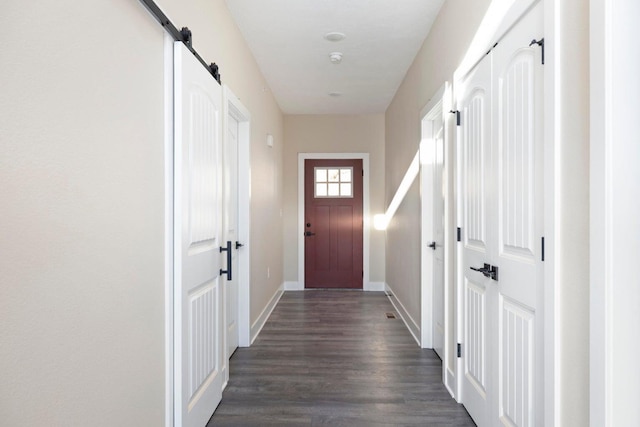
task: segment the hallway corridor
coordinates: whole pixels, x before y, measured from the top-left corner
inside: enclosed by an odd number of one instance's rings
[[[207,426],[475,426],[465,409],[451,398],[441,381],[441,362],[432,350],[420,350],[400,319],[388,319],[385,313],[394,313],[393,307],[383,292],[337,291],[285,292],[253,346],[238,349],[230,361],[230,381],[223,394],[222,402]]]

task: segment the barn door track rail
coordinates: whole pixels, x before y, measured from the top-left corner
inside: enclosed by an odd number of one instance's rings
[[[176,41],[181,41],[196,58],[209,72],[220,85],[221,83],[221,77],[219,71],[219,67],[214,63],[207,64],[204,60],[192,46],[192,34],[188,27],[183,27],[180,31],[176,27],[153,0],[140,0],[141,2],[172,37]]]

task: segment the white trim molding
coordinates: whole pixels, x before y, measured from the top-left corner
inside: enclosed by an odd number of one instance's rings
[[[174,39],[166,32],[164,38],[164,183],[165,189],[164,218],[164,241],[165,285],[164,300],[165,320],[164,325],[165,331],[165,427],[174,427],[174,422],[174,333],[174,296],[174,242],[173,238],[174,234],[174,167],[174,99],[173,95],[174,63]]]
[[[223,130],[225,139],[227,134],[229,114],[238,121],[238,221],[241,226],[238,231],[238,240],[244,245],[238,253],[238,330],[239,338],[238,343],[240,347],[249,347],[251,342],[250,315],[250,263],[251,253],[250,230],[250,211],[251,173],[250,150],[251,139],[250,135],[251,123],[251,114],[227,85],[223,85]]]
[[[640,152],[637,114],[640,109],[638,74],[640,70],[640,56],[636,47],[637,19],[640,14],[640,3],[636,0],[590,0],[590,7],[590,170],[590,319],[589,339],[590,343],[589,396],[590,425],[609,427],[624,425],[640,425],[640,413],[637,400],[640,395],[640,366],[636,360],[640,349],[637,328],[640,323],[640,295],[636,267],[640,246],[640,223],[637,216],[640,196],[640,172],[637,167]]]
[[[386,291],[386,287],[384,282],[368,282],[364,284],[363,289],[364,291],[371,292],[381,292]]]
[[[370,170],[369,153],[299,153],[298,156],[298,282],[303,290],[305,287],[304,283],[305,271],[304,241],[304,164],[306,159],[362,159],[364,174],[363,183],[363,268],[364,272],[363,277],[363,289],[369,281],[370,273],[370,233],[373,222],[370,217]]]
[[[277,290],[256,320],[251,327],[251,345],[253,343],[261,331],[284,293],[284,284],[282,284]]]
[[[420,345],[420,341],[418,337],[420,337],[420,328],[416,321],[411,317],[406,309],[395,295],[392,288],[385,282],[385,291],[389,300],[396,310],[403,321],[408,330],[416,342],[419,347]]]
[[[302,291],[304,290],[304,286],[299,282],[298,282],[286,281],[288,282],[284,282],[284,291]]]

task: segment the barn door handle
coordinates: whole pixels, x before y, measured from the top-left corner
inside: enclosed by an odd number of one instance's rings
[[[235,248],[238,249],[239,249],[239,248],[244,246],[245,245],[237,241],[235,243]]]
[[[304,236],[309,237],[309,236],[313,236],[316,234],[313,232],[308,231],[304,233]]]
[[[226,274],[227,276],[227,280],[230,281],[232,280],[232,246],[231,248],[232,243],[231,241],[227,241],[226,247],[221,246],[219,249],[220,249],[220,253],[225,252],[227,252],[227,270],[220,269],[220,275]]]
[[[434,249],[432,250],[436,250],[436,242],[434,241],[435,242],[431,242],[428,246],[428,247]]]

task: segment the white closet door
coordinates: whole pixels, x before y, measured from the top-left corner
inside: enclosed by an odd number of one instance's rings
[[[478,426],[527,426],[542,425],[543,357],[543,263],[541,257],[541,239],[543,235],[543,76],[540,45],[530,46],[532,39],[542,39],[543,20],[542,5],[538,4],[522,18],[463,82],[459,105],[462,116],[461,158],[463,227],[463,266],[464,320],[463,359],[464,371],[462,401]]]
[[[189,427],[204,426],[221,400],[223,378],[221,372],[223,351],[223,318],[220,269],[221,265],[221,227],[222,223],[220,157],[222,92],[219,84],[181,43],[177,42],[174,47],[175,133],[175,286],[174,304],[175,335],[175,425]]]
[[[498,386],[497,414],[493,415],[502,421],[499,425],[526,426],[542,425],[543,358],[543,265],[541,252],[543,232],[543,69],[540,46],[529,46],[532,39],[542,39],[543,27],[542,5],[539,4],[503,38],[493,52],[495,100],[493,117],[495,133],[492,138],[495,145],[493,157],[495,166],[492,170],[498,196],[494,209],[497,215],[494,219],[497,223],[497,246],[493,251],[491,264],[499,267],[497,314],[498,324],[491,328],[498,336],[496,381]]]
[[[479,269],[489,262],[492,247],[495,246],[495,235],[490,203],[494,186],[492,181],[491,132],[492,90],[490,57],[482,60],[463,82],[458,104],[462,120],[461,138],[459,147],[461,164],[458,169],[461,175],[461,206],[463,213],[462,253],[463,331],[463,359],[462,402],[478,426],[489,426],[490,404],[495,385],[491,373],[495,367],[495,339],[493,325],[497,323],[497,291],[495,282],[471,268]]]

